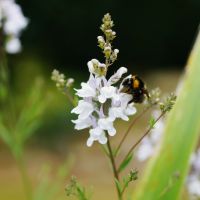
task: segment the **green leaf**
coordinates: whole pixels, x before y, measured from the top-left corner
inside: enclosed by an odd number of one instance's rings
[[[131,161],[133,157],[133,154],[130,154],[121,164],[119,167],[118,171],[119,173],[123,171],[129,164]]]
[[[8,129],[4,124],[1,115],[0,118],[0,138],[10,147],[12,147],[14,144],[13,138]]]
[[[200,97],[200,77],[199,79],[200,71],[200,34],[199,34],[187,65],[187,70],[183,82],[180,93],[177,98],[177,100],[172,110],[169,115],[164,134],[160,148],[155,157],[151,159],[140,184],[137,188],[132,199],[137,200],[155,200],[159,199],[166,200],[175,200],[182,199],[181,196],[182,190],[184,186],[186,177],[189,170],[190,157],[192,152],[194,151],[198,141],[200,132],[200,105],[199,101]],[[176,176],[177,173],[180,176]]]
[[[154,128],[154,126],[156,122],[155,118],[152,116],[151,117],[149,121],[149,124],[150,128]]]

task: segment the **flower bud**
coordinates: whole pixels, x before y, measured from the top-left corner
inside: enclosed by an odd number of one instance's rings
[[[73,78],[69,78],[68,80],[67,78],[66,87],[69,88],[73,85],[74,81],[74,79]]]
[[[109,58],[111,54],[112,51],[110,46],[108,46],[104,48],[104,53],[106,58]]]
[[[102,63],[100,63],[98,67],[98,75],[103,76],[105,76],[107,72],[106,65]]]
[[[98,40],[99,46],[102,50],[104,48],[105,42],[104,38],[102,36],[98,36],[97,38]]]

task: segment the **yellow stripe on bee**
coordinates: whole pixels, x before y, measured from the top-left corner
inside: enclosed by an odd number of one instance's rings
[[[133,79],[133,88],[139,88],[139,84],[140,84],[139,80],[135,79],[134,81]]]

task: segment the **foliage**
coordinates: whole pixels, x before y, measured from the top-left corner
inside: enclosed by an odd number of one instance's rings
[[[200,98],[200,92],[199,88],[200,82],[199,76],[200,72],[200,33],[197,39],[193,50],[189,59],[186,73],[184,79],[183,85],[179,96],[175,105],[169,117],[165,132],[161,145],[160,149],[156,156],[151,160],[146,170],[144,177],[141,182],[134,194],[133,200],[142,200],[146,199],[151,200],[160,199],[164,200],[173,199],[180,199],[183,186],[187,173],[189,169],[189,163],[190,155],[194,150],[197,143],[200,131],[200,108],[198,99]],[[160,109],[163,109],[162,105]],[[167,106],[170,107],[170,104]]]
[[[67,197],[68,196],[74,196],[78,198],[76,199],[83,200],[89,200],[91,197],[91,192],[88,193],[86,190],[86,188],[84,187],[78,182],[76,177],[74,176],[72,176],[70,182],[66,187],[65,189]]]

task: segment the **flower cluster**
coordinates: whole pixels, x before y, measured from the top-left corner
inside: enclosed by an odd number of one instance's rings
[[[188,192],[192,200],[193,199],[200,199],[200,149],[198,149],[197,152],[192,155],[191,160],[191,171],[188,177],[187,182],[187,186]]]
[[[116,32],[112,30],[112,28],[114,25],[113,20],[112,22],[111,17],[109,13],[108,13],[103,17],[102,22],[103,22],[100,28],[104,34],[106,36],[98,36],[97,38],[98,42],[98,46],[102,49],[102,53],[103,52],[106,59],[106,63],[107,67],[111,65],[116,61],[119,51],[118,49],[112,49],[112,42],[116,36]]]
[[[88,68],[90,73],[89,80],[86,82],[81,83],[81,89],[76,89],[76,95],[82,99],[78,101],[78,106],[74,108],[71,112],[78,115],[78,119],[72,121],[75,125],[75,129],[79,130],[89,128],[89,137],[87,141],[87,146],[91,146],[95,140],[102,144],[106,144],[108,136],[113,136],[116,134],[116,130],[114,127],[114,122],[117,118],[121,118],[123,120],[128,121],[130,115],[136,114],[136,109],[133,103],[129,103],[132,98],[132,96],[128,94],[120,92],[122,87],[121,84],[116,85],[122,77],[123,74],[127,73],[127,69],[124,67],[119,68],[115,74],[108,79],[106,77],[107,71],[109,66],[117,59],[117,55],[119,51],[116,49],[112,50],[111,41],[115,38],[116,34],[112,29],[114,25],[109,14],[106,14],[103,19],[103,23],[100,28],[103,32],[105,36],[98,36],[98,42],[99,46],[104,54],[105,58],[105,63],[100,63],[97,59],[93,59],[88,62]]]
[[[21,49],[21,44],[19,38],[22,30],[27,27],[28,22],[27,18],[25,18],[22,12],[21,7],[17,4],[16,4],[14,0],[0,0],[0,30],[2,30],[4,35],[6,36],[6,39],[5,48],[8,53],[16,53],[20,51]]]
[[[90,146],[92,145],[94,141],[98,141],[99,143],[103,144],[107,143],[106,130],[110,136],[114,136],[116,134],[116,130],[113,125],[114,121],[118,118],[128,121],[128,116],[136,113],[136,110],[132,102],[130,105],[129,103],[132,98],[131,95],[120,92],[120,88],[113,85],[118,82],[122,75],[127,72],[127,69],[121,66],[116,73],[107,80],[105,76],[98,76],[90,72],[90,77],[87,83],[81,83],[82,88],[77,90],[77,95],[82,98],[79,102],[77,107],[75,107],[71,112],[79,115],[77,120],[73,120],[73,123],[75,123],[75,129],[79,130],[81,129],[90,128],[90,136],[87,141],[87,145]],[[90,65],[90,63],[87,64]]]
[[[57,88],[61,90],[65,90],[65,88],[69,88],[73,85],[74,81],[74,79],[72,78],[65,79],[65,75],[61,73],[57,70],[53,70],[51,78],[54,82],[55,80],[56,86]]]

